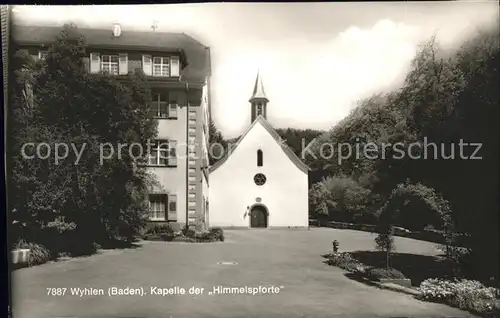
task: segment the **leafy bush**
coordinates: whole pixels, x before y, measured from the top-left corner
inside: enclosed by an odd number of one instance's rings
[[[448,304],[452,306],[481,313],[490,313],[494,308],[497,297],[498,290],[492,287],[487,287],[477,281],[463,279],[452,281],[433,278],[422,282],[419,288],[422,300],[440,302]]]
[[[350,253],[342,252],[344,253],[332,253],[328,255],[328,264],[334,266],[338,266],[349,263],[358,262],[357,260],[352,257]]]
[[[198,242],[209,242],[224,241],[224,237],[222,229],[218,228],[213,228],[208,231],[205,231],[200,233],[196,233],[194,237],[194,239]]]
[[[353,273],[364,273],[367,267],[363,264],[354,258],[353,258],[351,254],[346,252],[341,253],[331,253],[327,255],[328,260],[325,262],[329,265],[338,267]]]
[[[24,240],[19,240],[15,245],[15,249],[30,249],[29,257],[28,262],[29,266],[37,265],[45,263],[51,260],[52,256],[50,251],[44,246],[36,243],[28,242]]]
[[[420,183],[413,184],[408,181],[398,184],[396,188],[392,190],[391,194],[387,202],[377,212],[382,223],[399,224],[410,230],[423,230],[427,225],[439,226],[443,226],[445,218],[450,214],[450,203],[441,197],[435,190]]]
[[[366,208],[372,191],[363,187],[355,180],[349,177],[340,176],[336,177],[328,176],[321,181],[313,185],[309,192],[310,201],[313,213],[313,216],[328,216],[328,219],[337,221],[348,222],[353,221],[355,215],[361,221],[361,216],[366,214]]]
[[[182,230],[182,235],[189,238],[194,238],[196,235],[196,230],[192,227],[184,227]]]
[[[155,225],[147,230],[146,233],[148,235],[156,235],[167,234],[172,235],[174,234],[174,230],[172,226],[169,224],[158,224],[160,225]]]
[[[50,46],[48,58],[39,67],[15,54],[12,66],[14,84],[11,91],[11,105],[9,132],[12,137],[6,147],[12,154],[7,163],[12,174],[9,183],[13,191],[9,191],[9,211],[17,210],[16,220],[28,224],[31,230],[48,233],[46,240],[35,236],[37,241],[57,254],[65,249],[73,255],[91,253],[94,241],[102,244],[109,239],[132,239],[145,219],[144,212],[147,208],[147,199],[152,173],[141,164],[134,164],[138,156],[124,152],[119,159],[113,158],[104,164],[99,164],[98,143],[103,140],[113,143],[123,139],[145,145],[147,141],[155,137],[157,129],[157,121],[150,116],[151,93],[146,80],[140,73],[128,75],[129,81],[119,82],[106,75],[95,74],[89,75],[85,68],[85,42],[83,37],[76,39],[77,29],[65,26],[61,33]],[[78,144],[89,145],[82,154],[77,170],[72,156],[58,163],[48,160],[23,160],[18,149],[27,142],[39,142],[48,140],[55,142],[71,140]],[[64,237],[53,235],[48,232],[63,232],[69,235]],[[102,106],[89,110],[97,101]]]
[[[389,279],[405,279],[406,277],[403,273],[395,269],[373,268],[368,268],[365,273],[367,277],[368,278],[372,280]]]
[[[224,235],[223,230],[221,228],[215,227],[210,229],[209,228],[209,232],[215,239],[223,242],[225,238]]]

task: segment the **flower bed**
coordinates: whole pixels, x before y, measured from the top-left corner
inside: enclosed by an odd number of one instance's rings
[[[340,252],[338,253],[332,253],[325,255],[327,259],[326,263],[329,265],[338,267],[348,271],[352,273],[363,273],[369,268],[360,262],[353,258],[351,254],[346,252]]]
[[[444,303],[457,308],[463,309],[482,314],[494,315],[499,313],[495,305],[499,302],[498,295],[499,291],[492,287],[487,287],[477,281],[463,279],[452,281],[432,278],[434,279],[428,279],[422,282],[419,288],[422,300]]]
[[[331,253],[324,256],[328,260],[325,262],[329,265],[338,267],[358,276],[373,282],[388,283],[396,284],[404,287],[411,288],[411,280],[406,277],[403,273],[395,269],[387,269],[368,266],[353,258],[351,254],[346,252],[340,253]]]
[[[223,230],[219,228],[213,228],[206,231],[197,232],[192,228],[184,228],[181,232],[175,233],[172,228],[168,225],[162,225],[153,228],[147,231],[143,237],[145,240],[160,241],[187,242],[192,243],[211,242],[224,241],[224,237]]]

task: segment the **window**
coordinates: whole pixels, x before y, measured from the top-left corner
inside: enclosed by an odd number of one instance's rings
[[[163,56],[159,56],[143,55],[142,62],[143,70],[145,74],[150,76],[173,77],[180,77],[180,60],[178,56],[173,56],[169,57]]]
[[[169,69],[170,71],[170,59],[167,57],[154,57],[153,60],[153,76],[170,76]]]
[[[44,60],[46,59],[48,55],[48,51],[44,50],[40,50],[38,56],[38,57],[40,60]]]
[[[196,125],[196,120],[194,119],[190,119],[189,122],[190,125]]]
[[[165,141],[155,141],[151,146],[150,145],[148,162],[150,165],[154,165],[163,166],[167,165],[169,157],[169,142]]]
[[[256,185],[261,186],[265,184],[266,182],[266,178],[264,174],[260,173],[259,173],[254,176],[254,181]]]
[[[258,149],[260,150],[257,150],[257,165],[258,167],[262,167],[263,165],[263,154],[262,150]]]
[[[196,111],[189,111],[189,117],[192,118],[196,118]]]
[[[153,220],[162,221],[166,220],[165,216],[166,208],[166,196],[161,194],[155,194],[149,196],[149,214],[150,220]]]
[[[161,92],[155,91],[157,92],[153,92],[151,112],[153,117],[166,118],[168,117],[168,104],[167,93],[165,92]]]
[[[102,55],[101,58],[101,70],[105,72],[107,72],[113,75],[118,75],[119,67],[119,59],[118,55]]]
[[[258,116],[263,114],[263,108],[262,104],[258,103],[260,104],[257,104],[257,106],[256,115]]]

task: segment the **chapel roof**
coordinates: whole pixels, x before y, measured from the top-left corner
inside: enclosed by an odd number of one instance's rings
[[[204,82],[206,77],[210,75],[211,70],[210,61],[210,52],[209,48],[192,37],[184,33],[149,31],[137,31],[124,29],[119,36],[114,37],[111,29],[77,27],[78,32],[84,36],[86,44],[90,47],[111,49],[132,50],[162,52],[177,52],[181,53],[181,59],[185,68],[183,72],[183,77],[187,80],[191,81]],[[18,25],[13,25],[11,34],[14,41],[20,45],[29,46],[50,45],[57,37],[64,28],[60,26]]]
[[[256,124],[256,123],[260,123],[266,130],[275,140],[281,147],[284,152],[291,161],[295,164],[297,168],[306,173],[311,170],[306,164],[302,162],[292,150],[287,146],[285,142],[280,136],[263,116],[259,115],[249,127],[241,136],[236,143],[232,148],[224,157],[209,168],[209,172],[212,172],[219,168],[230,157],[231,153],[235,151],[237,147],[240,143]]]

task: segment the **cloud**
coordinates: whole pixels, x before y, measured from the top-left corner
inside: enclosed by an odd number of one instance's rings
[[[304,127],[326,129],[349,113],[359,99],[394,85],[401,78],[414,55],[418,39],[418,28],[385,19],[377,22],[370,29],[351,26],[340,32],[328,43],[308,43],[306,39],[296,39],[292,46],[287,40],[285,45],[276,44],[272,50],[261,50],[260,59],[267,63],[259,62],[258,54],[254,55],[248,54],[224,61],[224,65],[220,69],[220,80],[216,83],[226,87],[232,92],[216,94],[218,102],[222,105],[230,104],[229,97],[235,98],[231,109],[226,108],[217,115],[229,120],[223,124],[227,131],[236,133],[249,122],[249,105],[246,101],[250,95],[252,85],[257,67],[261,68],[268,96],[271,101],[268,110],[269,120],[278,127]],[[236,84],[229,84],[236,78],[248,78],[243,89],[235,91]],[[234,97],[242,93],[242,98]]]

